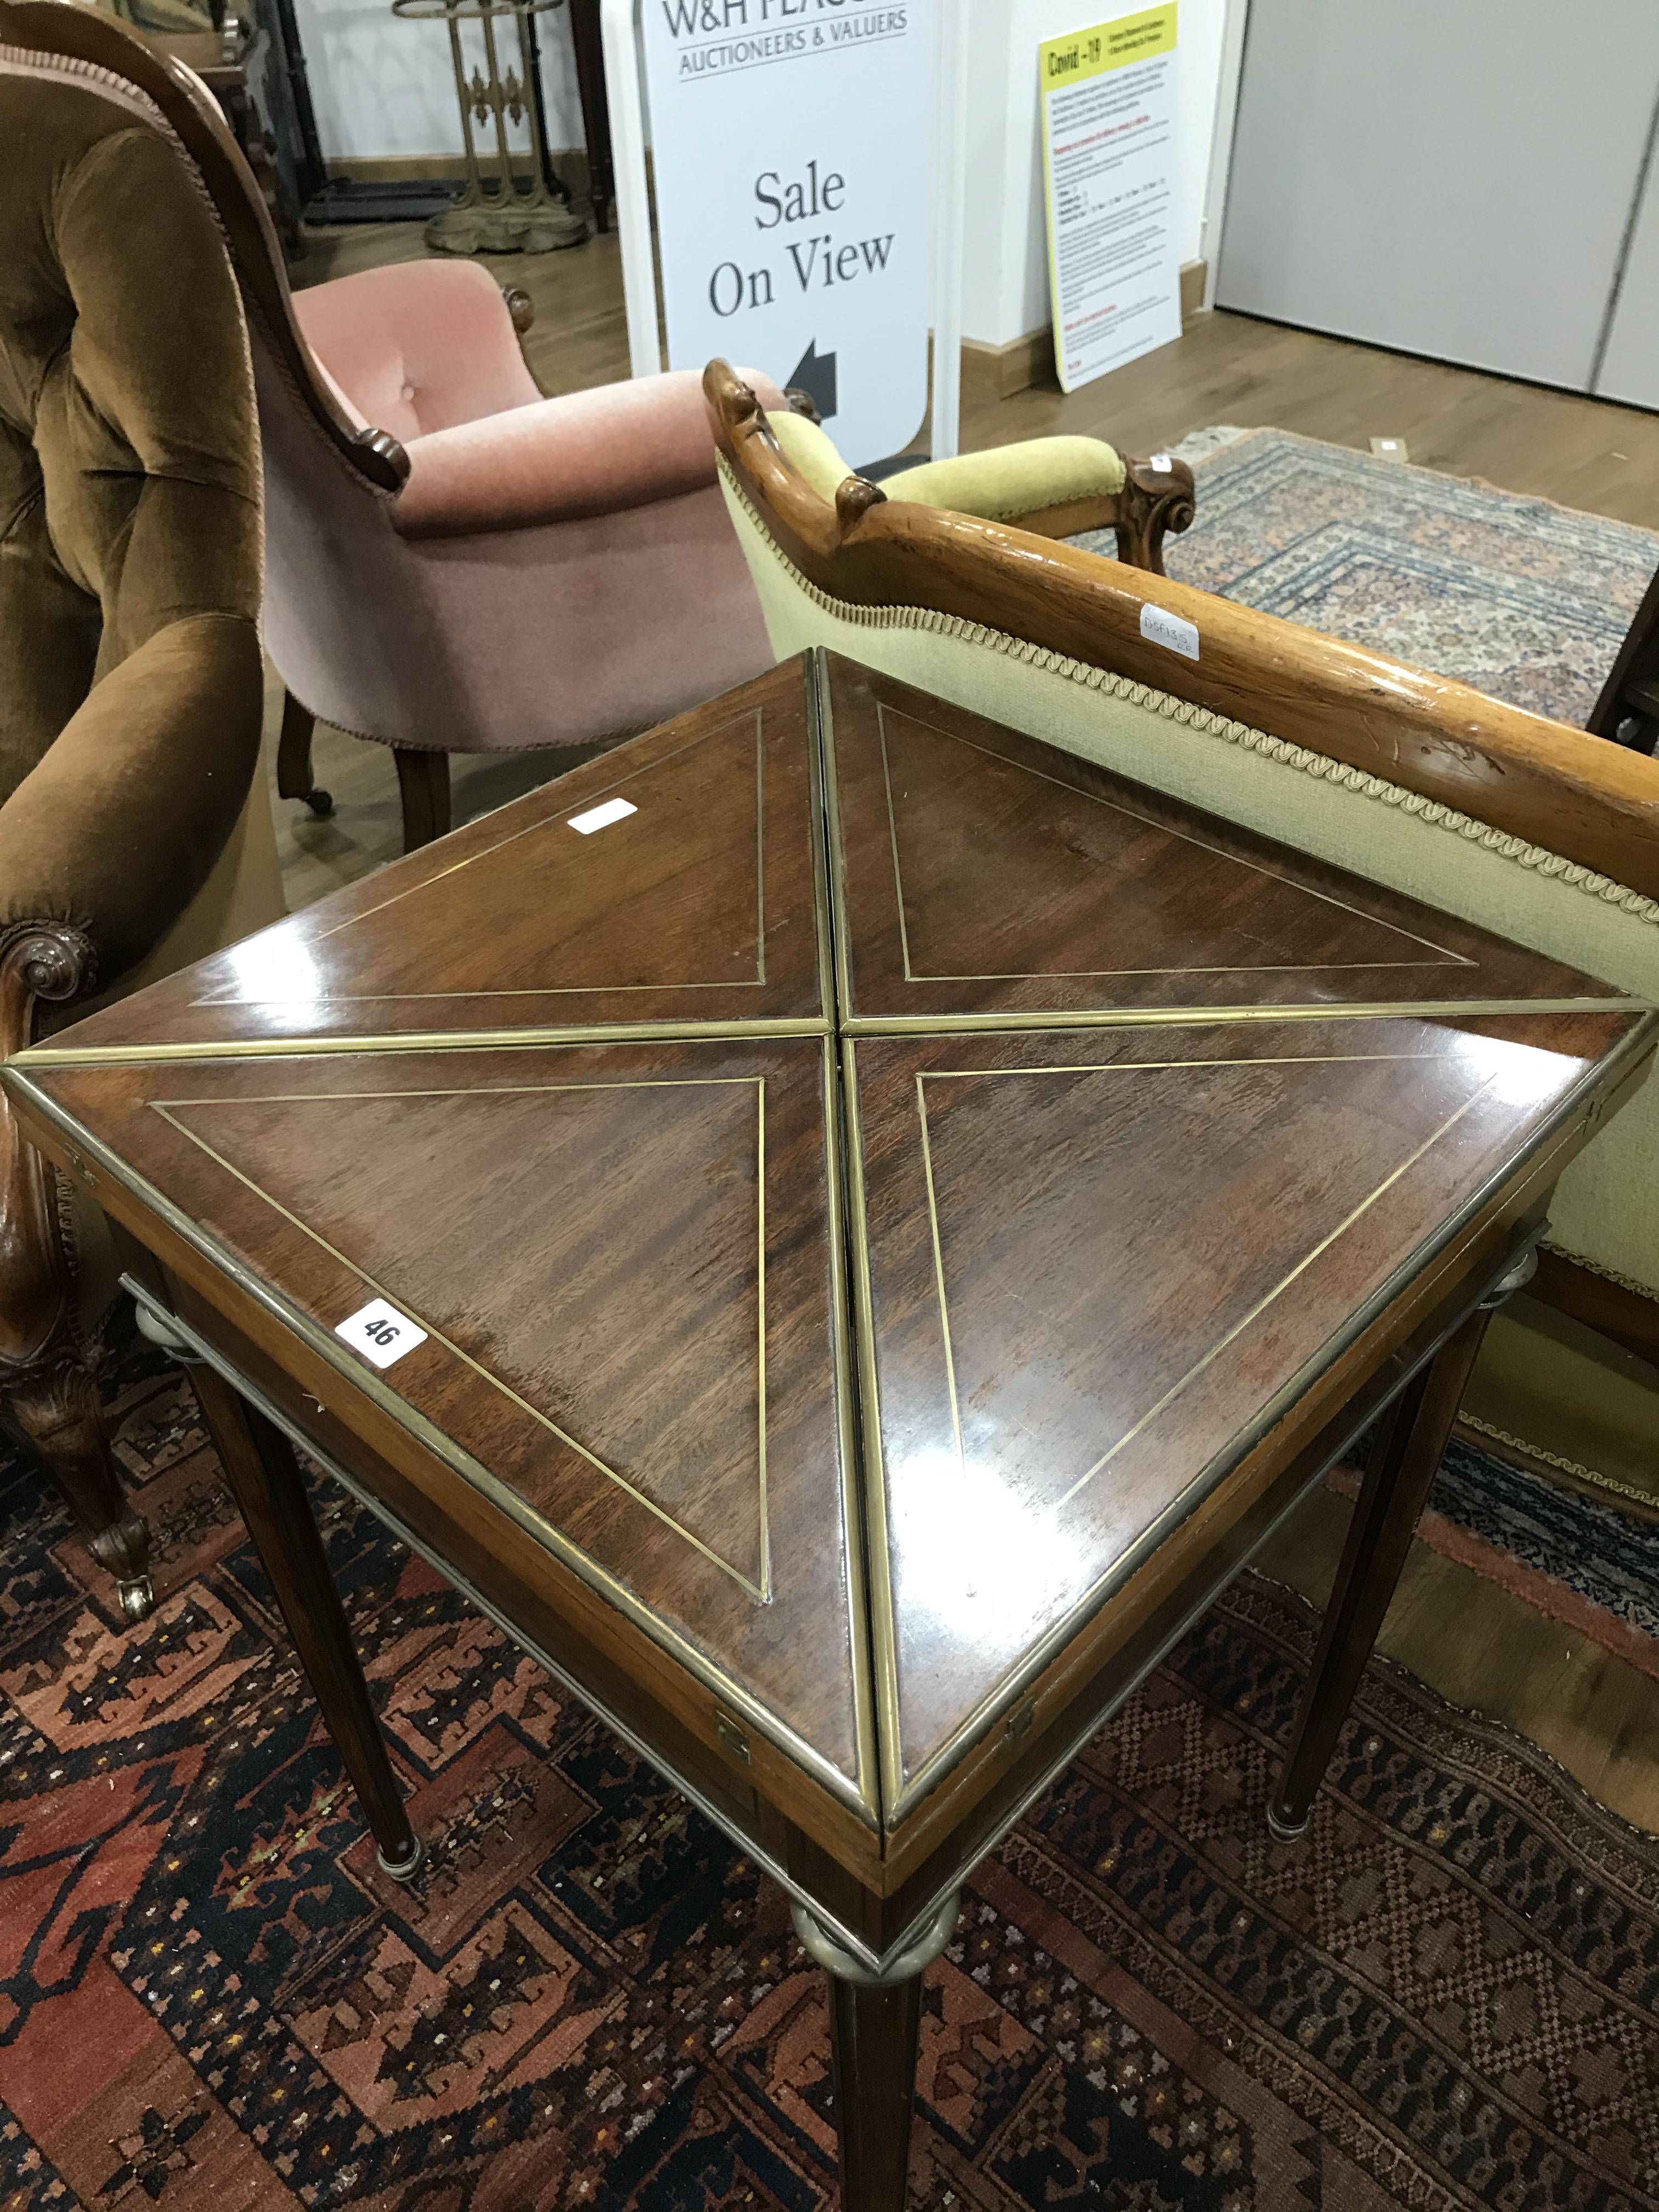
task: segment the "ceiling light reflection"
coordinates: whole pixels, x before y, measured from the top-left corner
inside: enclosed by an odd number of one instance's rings
[[[1016,1634],[1028,1639],[1034,1620],[1051,1611],[1057,1582],[1057,1534],[1053,1516],[984,1463],[940,1448],[908,1454],[889,1471],[895,1558],[906,1615],[923,1607],[955,1637],[996,1644]]]
[[[1559,1096],[1561,1082],[1561,1054],[1545,1046],[1450,1030],[1443,1032],[1443,1040],[1450,1044],[1449,1056],[1463,1063],[1473,1080],[1473,1086],[1508,1108],[1522,1110],[1551,1103]]]
[[[326,992],[321,969],[305,943],[296,940],[296,933],[279,925],[240,942],[226,954],[235,996],[246,1002],[309,1002],[322,1000]]]

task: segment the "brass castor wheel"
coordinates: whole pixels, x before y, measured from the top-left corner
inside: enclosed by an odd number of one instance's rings
[[[155,1601],[152,1582],[149,1574],[137,1577],[118,1578],[117,1583],[118,1601],[125,1621],[131,1626],[136,1626],[149,1618],[154,1610]]]

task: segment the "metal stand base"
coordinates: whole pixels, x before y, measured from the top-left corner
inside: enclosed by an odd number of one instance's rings
[[[589,234],[586,220],[555,203],[533,209],[489,206],[451,209],[427,223],[424,240],[434,251],[465,255],[480,252],[550,252],[585,244]]]
[[[1267,1825],[1273,1838],[1279,1842],[1290,1843],[1300,1840],[1306,1833],[1310,1822],[1311,1814],[1304,1818],[1300,1823],[1293,1825],[1282,1819],[1273,1806],[1268,1807],[1266,1815]]]

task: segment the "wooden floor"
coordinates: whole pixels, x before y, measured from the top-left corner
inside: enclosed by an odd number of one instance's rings
[[[971,449],[1061,430],[1102,434],[1132,453],[1150,453],[1208,424],[1273,425],[1363,449],[1373,434],[1403,437],[1418,463],[1638,524],[1659,527],[1659,417],[1222,313],[1198,317],[1181,340],[1068,398],[1054,389],[1036,389],[1004,402],[963,405],[963,444]],[[1491,1582],[1415,1544],[1381,1647],[1450,1698],[1504,1721],[1536,1740],[1598,1797],[1632,1820],[1659,1831],[1659,1686],[1585,1639],[1559,1627]],[[610,237],[556,256],[497,258],[491,272],[530,291],[538,311],[526,350],[541,385],[551,394],[626,376],[627,354],[617,242]],[[319,732],[316,768],[338,803],[331,820],[314,822],[293,803],[276,803],[289,902],[297,905],[394,857],[399,847],[395,776],[384,748]],[[1347,1520],[1347,1504],[1328,1493],[1317,1496],[1273,1545],[1265,1565],[1317,1603],[1323,1601]],[[422,252],[417,226],[386,226],[317,234],[297,276],[313,282]],[[501,803],[542,778],[535,757],[457,761],[457,820]]]

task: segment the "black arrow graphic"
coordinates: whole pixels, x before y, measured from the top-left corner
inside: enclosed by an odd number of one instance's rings
[[[837,356],[834,350],[819,356],[814,337],[786,381],[786,388],[804,391],[813,402],[819,421],[827,421],[837,413]]]

